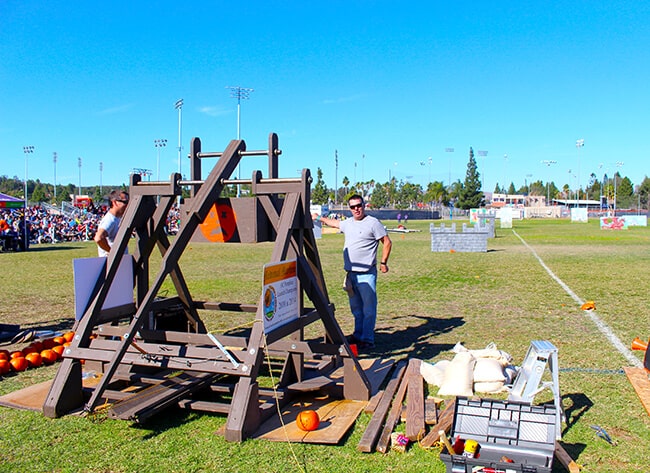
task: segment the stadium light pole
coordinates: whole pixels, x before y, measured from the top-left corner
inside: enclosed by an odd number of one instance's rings
[[[54,197],[55,203],[56,205],[57,191],[57,187],[56,170],[56,166],[58,158],[57,153],[53,151],[53,157],[54,177]]]
[[[24,209],[24,239],[25,237],[24,246],[25,251],[28,245],[28,236],[27,221],[28,199],[28,191],[27,187],[28,173],[28,156],[34,152],[34,146],[24,146],[23,149],[25,157],[25,171],[24,192],[25,196]]]
[[[614,211],[613,216],[615,217],[616,215],[617,203],[617,176],[620,172],[618,170],[614,175]],[[620,169],[624,164],[624,162],[620,161],[615,162],[616,167]]]
[[[450,155],[448,161],[448,188],[451,189],[451,154]],[[454,148],[448,147],[444,149],[446,153],[453,153],[454,152]]]
[[[180,99],[175,102],[175,107],[178,111],[178,173],[182,175],[181,152],[182,154],[182,134],[181,136],[182,113],[183,99]]]
[[[81,182],[81,174],[82,162],[82,158],[80,157],[78,157],[79,178],[79,184],[78,191],[78,195],[81,195],[81,189],[82,191]]]
[[[504,177],[503,183],[504,189],[506,189],[503,193],[507,196],[506,181],[506,177],[507,165],[508,155],[506,154],[504,154],[504,172],[503,179]]]
[[[485,173],[484,175],[485,169],[485,159],[488,155],[488,151],[483,150],[479,150],[478,153],[479,156],[483,157],[483,161],[482,172],[483,170],[482,177],[481,189],[485,194]]]
[[[103,162],[101,162],[99,163],[100,179],[100,194],[104,195],[103,194],[103,188],[102,184],[103,172]]]
[[[543,160],[540,162],[548,167],[549,169],[552,164],[556,164],[556,161],[554,160]],[[546,184],[547,190],[547,198],[546,205],[549,206],[550,196],[549,189],[549,185],[548,176],[547,179],[547,186]]]
[[[167,140],[165,139],[155,139],[154,141],[154,145],[157,150],[157,175],[156,180],[160,182],[160,152],[161,148],[166,147]]]
[[[335,197],[335,201],[334,199],[335,207],[338,203],[338,156],[338,152],[339,151],[335,150],[335,182],[334,187]]]
[[[231,98],[237,98],[237,139],[240,140],[241,138],[241,100],[249,99],[250,93],[255,90],[251,88],[246,88],[239,86],[226,86],[227,89],[230,89]],[[237,173],[238,179],[241,179],[241,159],[237,167]],[[241,186],[237,185],[237,197],[240,197],[241,193]]]
[[[584,146],[584,139],[578,139],[576,142],[577,154],[578,158],[577,159],[577,183],[578,191],[577,206],[579,206],[580,194],[580,151]]]

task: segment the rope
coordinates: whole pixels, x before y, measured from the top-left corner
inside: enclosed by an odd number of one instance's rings
[[[272,387],[274,393],[274,397],[279,419],[289,447],[292,456],[296,464],[301,471],[306,473],[307,471],[296,455],[291,441],[288,435],[288,432],[282,414],[282,410],[279,401],[276,383],[273,374],[271,360],[269,352],[266,334],[264,334],[264,343],[266,355],[266,359],[269,371],[269,375],[271,379]]]

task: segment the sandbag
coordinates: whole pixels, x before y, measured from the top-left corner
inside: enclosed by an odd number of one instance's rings
[[[476,360],[470,353],[466,352],[457,353],[445,370],[444,379],[442,384],[438,392],[438,396],[458,396],[471,397],[473,394],[473,371]]]

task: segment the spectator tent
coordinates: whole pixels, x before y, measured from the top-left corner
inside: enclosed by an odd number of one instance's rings
[[[20,199],[1,193],[0,194],[0,208],[11,208],[9,209],[17,208],[24,208],[24,201]]]

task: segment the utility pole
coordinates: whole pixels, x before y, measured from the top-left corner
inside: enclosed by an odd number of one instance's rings
[[[178,111],[178,173],[182,175],[181,169],[182,167],[181,162],[182,142],[181,131],[182,113],[183,99],[178,99],[175,104],[175,107]]]

